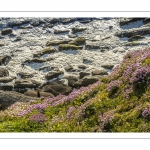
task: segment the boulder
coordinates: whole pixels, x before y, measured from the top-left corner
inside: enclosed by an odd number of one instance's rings
[[[34,28],[30,25],[26,26],[19,26],[18,29],[30,29]]]
[[[79,75],[80,80],[81,79],[85,77],[86,76],[90,75],[90,73],[84,72],[80,72]]]
[[[69,49],[75,50],[79,50],[80,48],[80,51],[83,47],[82,46],[78,46],[69,44],[60,44],[59,46],[59,50],[71,50]]]
[[[62,24],[67,24],[73,22],[75,20],[72,18],[62,18],[61,21]]]
[[[29,63],[42,63],[47,61],[44,59],[39,58],[36,58],[29,60]]]
[[[41,55],[48,54],[56,52],[56,48],[51,46],[49,47],[47,47],[42,50]]]
[[[126,25],[130,23],[142,20],[146,19],[144,18],[125,18],[119,22],[120,26]]]
[[[97,75],[108,75],[108,72],[104,70],[94,70],[96,71],[92,71],[92,75],[94,76]]]
[[[10,28],[5,28],[1,30],[1,34],[3,35],[7,35],[12,33],[12,29]]]
[[[11,58],[10,56],[6,55],[2,56],[0,56],[0,65],[4,65],[3,64],[5,65],[8,64],[8,63]]]
[[[115,65],[107,64],[105,64],[103,65],[100,66],[107,69],[112,69],[114,66]]]
[[[72,32],[75,33],[84,31],[88,28],[84,27],[74,27],[73,29],[72,27]]]
[[[16,102],[29,102],[31,100],[38,100],[37,98],[26,96],[23,94],[17,92],[11,91],[0,91],[0,109],[3,110],[4,110]]]
[[[8,70],[4,68],[0,68],[0,77],[5,77],[9,76],[9,74]]]
[[[141,40],[140,39],[146,38],[145,37],[140,35],[136,35],[131,37],[128,39],[129,42]]]
[[[84,69],[83,70],[87,68],[87,66],[83,65],[78,65],[79,70],[80,69]]]
[[[17,78],[15,77],[2,77],[1,79],[0,77],[0,82],[5,83],[11,82],[15,79]]]
[[[85,38],[83,37],[79,37],[74,40],[68,43],[70,44],[77,45],[81,45],[85,44]]]
[[[119,37],[129,37],[129,38],[136,35],[145,35],[150,34],[150,28],[148,27],[142,27],[140,28],[135,28],[127,30],[125,30],[121,32],[117,32],[115,35]]]
[[[43,29],[50,28],[52,28],[54,25],[50,23],[47,23],[43,25]]]
[[[71,41],[69,40],[50,40],[52,41],[48,41],[46,44],[46,46],[55,46],[61,44],[67,44]]]
[[[57,34],[69,32],[69,30],[67,29],[58,29],[60,30],[56,29],[58,30],[54,30],[54,34]]]
[[[78,78],[73,76],[69,76],[64,78],[68,80],[68,86],[74,87],[75,82],[78,81]]]
[[[14,88],[37,88],[41,83],[38,82],[34,80],[30,79],[16,79],[15,81]]]
[[[64,73],[61,71],[53,71],[51,72],[50,72],[44,77],[48,80],[52,80],[50,79],[56,78]]]
[[[58,22],[60,20],[58,18],[54,18],[49,22],[52,24],[54,24]]]
[[[12,91],[13,87],[12,85],[0,85],[0,90],[7,91]]]
[[[77,36],[77,35],[69,33],[68,36],[70,38],[76,38]]]
[[[23,79],[30,78],[34,77],[33,76],[33,74],[30,74],[25,72],[21,72],[17,74]]]
[[[73,70],[73,66],[70,65],[70,66],[65,67],[66,72],[67,71],[69,71]]]
[[[97,76],[91,76],[93,77],[89,76],[86,76],[82,79],[80,79],[74,83],[74,87],[77,88],[84,86],[87,86],[96,82],[100,80],[101,77]]]
[[[51,83],[51,85],[47,85],[42,88],[42,91],[46,92],[50,92],[51,93],[55,96],[60,95],[58,94],[67,95],[72,91],[72,88],[68,86],[66,86],[59,84],[55,83]]]
[[[29,19],[25,19],[17,20],[15,18],[15,21],[8,22],[8,24],[7,25],[12,28],[16,26],[21,26],[21,25],[29,23],[31,21]]]
[[[24,95],[32,97],[54,97],[54,95],[48,92],[44,92],[35,90],[27,90],[24,94]]]

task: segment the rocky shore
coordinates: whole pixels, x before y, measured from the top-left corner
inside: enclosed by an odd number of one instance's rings
[[[60,94],[64,95],[68,95],[73,89],[88,85],[97,82],[100,78],[109,74],[115,66],[119,65],[124,55],[128,52],[149,47],[150,43],[150,19],[148,18],[0,18],[0,105],[1,109],[4,109],[16,101],[28,101],[32,99],[37,99],[40,97],[53,97]]]

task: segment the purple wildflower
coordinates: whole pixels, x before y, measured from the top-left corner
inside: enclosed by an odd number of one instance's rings
[[[39,113],[40,114],[36,114],[28,118],[28,120],[33,122],[36,123],[43,123],[45,120],[46,122],[46,120],[43,114]]]

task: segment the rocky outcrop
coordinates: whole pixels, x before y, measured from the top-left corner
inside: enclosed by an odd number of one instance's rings
[[[141,21],[139,20],[144,20],[146,18],[125,18],[119,22],[120,26],[126,25],[132,22]]]
[[[104,70],[94,70],[96,71],[92,71],[92,75],[94,76],[97,75],[108,75],[108,72]]]
[[[49,84],[51,85],[47,85],[42,88],[42,91],[46,92],[50,92],[51,93],[55,96],[60,95],[58,94],[67,95],[72,91],[72,88],[68,86],[65,86],[60,84],[54,83]]]
[[[60,29],[58,30],[54,30],[54,34],[57,34],[69,32],[69,30],[67,29]]]
[[[74,87],[75,82],[78,81],[78,78],[74,76],[69,76],[64,78],[68,80],[68,86]]]
[[[50,79],[56,78],[64,73],[61,71],[52,71],[48,73],[45,77],[47,80],[52,80]]]
[[[96,82],[99,81],[100,78],[99,77],[95,77],[88,76],[84,77],[84,78],[79,80],[74,83],[74,87],[77,88],[81,87],[82,86],[87,86]]]
[[[105,64],[103,65],[100,66],[107,69],[112,69],[114,66],[115,65],[107,64]]]
[[[79,75],[80,80],[81,79],[85,77],[86,76],[90,75],[90,73],[86,72],[80,72]]]
[[[7,55],[3,55],[5,56],[0,56],[0,65],[4,65],[3,64],[5,65],[8,64],[9,60],[10,62],[11,57]]]
[[[68,72],[73,70],[73,66],[69,65],[70,66],[65,67],[65,70]]]
[[[54,95],[48,92],[44,92],[36,90],[29,90],[25,92],[24,95],[32,97],[54,97]]]
[[[85,38],[83,37],[79,37],[74,40],[68,43],[70,44],[77,45],[81,45],[85,44]]]
[[[7,91],[12,91],[13,87],[13,85],[0,85],[0,90]]]
[[[23,94],[17,92],[11,91],[0,91],[0,109],[3,110],[4,110],[16,102],[27,102],[31,100],[37,100],[37,98],[33,98],[33,97],[26,96]]]
[[[54,18],[49,22],[52,24],[54,24],[58,22],[60,20],[58,18]]]
[[[150,28],[148,27],[140,27],[142,28],[137,28],[121,31],[123,32],[117,32],[115,35],[119,37],[129,37],[129,38],[136,35],[145,35],[150,34]]]
[[[8,70],[4,68],[0,68],[0,77],[5,77],[9,76],[9,74]]]
[[[46,46],[53,46],[61,44],[67,44],[72,40],[50,40],[52,41],[48,41],[46,44]]]
[[[15,81],[14,88],[19,88],[17,89],[22,88],[37,88],[41,83],[38,82],[34,80],[30,79],[16,79]]]
[[[23,79],[30,78],[34,77],[33,76],[33,74],[30,74],[25,72],[21,72],[17,74]]]
[[[15,77],[2,77],[1,79],[0,77],[0,82],[4,83],[8,83],[13,81],[13,80],[17,78]]]
[[[67,24],[73,22],[75,20],[72,18],[62,18],[61,21],[62,24]]]
[[[75,33],[84,31],[88,28],[84,27],[74,27],[73,29],[72,27],[72,32]]]
[[[1,30],[1,34],[3,35],[7,35],[12,33],[12,29],[10,28],[5,28]]]
[[[78,46],[71,44],[60,44],[59,46],[59,50],[71,50],[69,49],[74,50],[79,50],[80,48],[80,51],[83,47],[82,46]]]
[[[135,41],[137,41],[144,38],[145,37],[140,35],[136,35],[131,37],[127,40],[130,42]]]

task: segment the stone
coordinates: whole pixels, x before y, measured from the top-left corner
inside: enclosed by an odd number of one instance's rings
[[[54,24],[58,22],[60,20],[58,18],[54,18],[49,22],[52,24]]]
[[[9,76],[9,74],[8,70],[4,68],[0,68],[0,77],[5,77]]]
[[[51,93],[55,96],[60,95],[58,94],[67,95],[72,91],[72,88],[68,86],[65,86],[60,84],[54,83],[49,84],[51,85],[47,85],[42,88],[42,91],[46,92],[50,92]]]
[[[31,100],[38,100],[37,98],[26,96],[23,94],[13,91],[0,91],[0,110],[4,110],[8,108],[10,106],[16,102],[29,102]]]
[[[18,29],[32,29],[34,27],[30,26],[19,26]]]
[[[50,79],[56,78],[64,73],[61,71],[52,71],[48,73],[45,77],[47,80],[52,80]]]
[[[78,65],[79,70],[80,69],[84,69],[83,70],[87,68],[87,66],[83,65]]]
[[[136,35],[131,37],[127,40],[130,42],[139,40],[144,38],[145,37],[140,35]]]
[[[0,82],[4,83],[8,83],[13,81],[13,80],[17,78],[15,77],[2,77],[1,79],[0,77]]]
[[[79,46],[68,44],[60,44],[59,46],[59,50],[71,50],[69,49],[74,50],[80,50],[84,47],[80,46]]]
[[[67,24],[73,22],[75,20],[72,18],[62,18],[61,21],[62,24]]]
[[[99,49],[100,48],[100,44],[97,42],[86,42],[85,49],[89,50],[92,49]]]
[[[68,80],[68,86],[74,87],[75,82],[78,81],[78,78],[74,76],[69,76],[64,78]]]
[[[100,78],[99,77],[95,77],[87,76],[82,79],[80,79],[74,83],[74,87],[77,88],[81,87],[82,86],[87,86],[96,82],[100,80]]]
[[[36,58],[29,60],[29,63],[42,63],[47,61],[44,59],[39,58]]]
[[[79,75],[80,80],[81,79],[85,77],[86,76],[90,75],[90,73],[84,72],[80,72]]]
[[[117,32],[115,35],[119,37],[129,37],[129,38],[136,35],[145,35],[150,34],[150,28],[148,27],[143,27],[139,28],[136,28],[125,30],[121,32]]]
[[[8,64],[9,60],[10,62],[11,57],[7,55],[3,55],[5,56],[0,56],[0,65],[4,65],[3,64],[5,65]]]
[[[10,28],[5,28],[1,30],[1,34],[3,35],[7,35],[12,33],[12,29]]]
[[[69,32],[69,30],[67,29],[58,29],[60,30],[56,29],[58,30],[54,30],[54,34],[57,34]]]
[[[21,26],[21,25],[29,23],[31,21],[28,19],[24,19],[20,20],[17,20],[9,22],[8,21],[8,26],[12,28],[16,26]]]
[[[5,46],[5,44],[1,42],[0,43],[0,47]]]
[[[85,38],[83,37],[79,37],[74,40],[68,43],[70,44],[77,45],[81,45],[85,44]]]
[[[111,69],[110,70],[115,66],[110,64],[109,64],[105,64],[100,66],[107,69]]]
[[[16,42],[17,41],[21,41],[23,39],[19,36],[18,35],[14,41]]]
[[[51,46],[49,47],[47,47],[42,50],[41,55],[48,54],[56,52],[56,48]]]
[[[54,95],[48,92],[39,91],[35,90],[27,90],[24,94],[24,95],[32,97],[51,97],[49,98],[54,97]],[[38,92],[39,92],[39,93],[38,94]]]
[[[43,29],[50,28],[52,28],[54,25],[50,23],[47,23],[43,25]]]
[[[50,40],[52,41],[48,41],[46,44],[46,46],[56,46],[60,44],[67,44],[71,41],[69,40]]]
[[[0,90],[7,91],[12,91],[13,87],[12,85],[0,85]]]
[[[94,76],[97,75],[108,75],[108,72],[104,70],[94,70],[96,71],[92,71],[92,75]]]
[[[88,28],[84,27],[74,27],[73,29],[72,27],[72,32],[75,33],[84,31]]]
[[[70,66],[65,67],[66,72],[67,71],[69,71],[73,70],[73,66],[70,65]]]
[[[21,72],[17,74],[23,79],[30,78],[34,77],[33,76],[33,74],[30,74],[25,72]]]
[[[120,26],[126,25],[130,23],[142,20],[146,19],[144,18],[122,18],[124,19],[119,22]]]
[[[77,36],[77,35],[69,33],[68,36],[70,38],[76,38]]]
[[[40,83],[34,80],[28,79],[16,79],[15,81],[14,88],[37,88],[40,84]]]

